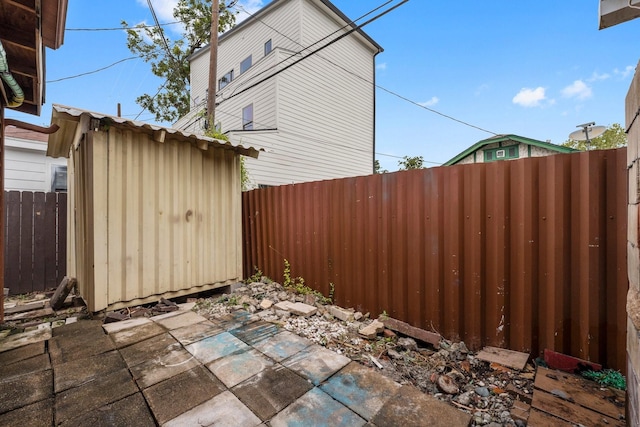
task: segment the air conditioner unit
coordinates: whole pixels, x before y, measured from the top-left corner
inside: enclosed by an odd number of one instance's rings
[[[496,153],[496,158],[505,158],[506,153],[505,150],[497,150]]]

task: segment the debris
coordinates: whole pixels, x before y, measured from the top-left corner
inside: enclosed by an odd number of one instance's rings
[[[384,330],[384,324],[378,320],[374,320],[369,324],[367,325],[360,329],[359,329],[358,333],[368,339],[373,339],[380,333]]]
[[[546,349],[544,351],[544,361],[549,368],[577,374],[586,370],[598,371],[602,370],[602,366],[599,364],[591,362],[571,356],[556,352],[552,350]]]
[[[475,392],[475,393],[482,397],[488,397],[490,394],[489,389],[486,387],[478,387],[474,390]]]
[[[288,310],[293,314],[300,316],[307,317],[314,315],[318,311],[317,307],[302,303],[303,302],[298,302],[290,304]]]
[[[451,377],[445,374],[446,375],[440,375],[437,380],[437,385],[439,389],[445,393],[452,395],[459,393],[459,388]]]
[[[58,310],[62,308],[64,304],[66,298],[77,283],[77,279],[65,276],[57,288],[55,292],[51,298],[49,303],[50,307],[54,310]]]
[[[529,354],[505,349],[487,346],[482,349],[476,356],[478,359],[490,362],[494,362],[514,369],[523,370],[525,367],[529,358]]]
[[[370,355],[369,356],[370,360],[380,369],[383,369],[384,367],[374,356]]]
[[[396,319],[385,316],[381,319],[385,327],[392,330],[403,334],[421,341],[429,343],[435,346],[439,345],[441,338],[442,337],[438,334],[414,327],[406,323]]]
[[[329,313],[335,317],[343,321],[348,322],[354,320],[354,311],[350,309],[345,309],[338,306],[333,305],[328,307]]]
[[[618,371],[613,370],[609,369],[604,370],[599,372],[590,370],[580,373],[585,378],[595,381],[601,385],[605,386],[609,386],[621,390],[626,390],[626,380],[624,376]]]
[[[416,351],[417,349],[417,345],[416,341],[411,338],[401,337],[403,338],[399,338],[397,344],[399,348],[403,348],[409,351]]]
[[[266,310],[270,309],[273,305],[273,301],[272,301],[268,299],[263,299],[260,303],[260,307],[262,310]]]
[[[103,321],[103,325],[104,324],[112,323],[124,320],[128,318],[129,317],[119,312],[109,312],[111,313],[107,313]]]

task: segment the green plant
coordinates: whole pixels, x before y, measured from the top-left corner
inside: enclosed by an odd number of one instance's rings
[[[262,280],[263,274],[261,270],[256,266],[254,266],[254,274],[248,277],[245,281],[246,284],[255,283],[253,282],[258,282]]]
[[[586,371],[582,372],[582,376],[597,382],[601,385],[605,386],[609,386],[617,389],[624,390],[626,389],[626,380],[624,376],[618,371],[610,369],[605,369],[601,371]]]
[[[316,296],[321,303],[325,304],[331,302],[331,299],[326,297],[321,293],[305,285],[305,280],[301,277],[291,278],[291,267],[289,261],[284,258],[283,285],[285,288],[294,292],[301,295],[306,295],[310,294]]]
[[[335,284],[332,282],[329,283],[330,289],[329,294],[327,298],[331,304],[333,302],[335,294]]]
[[[385,311],[387,310],[382,310],[384,311],[380,314],[379,318],[384,319],[390,318],[389,317],[389,316],[387,312]]]

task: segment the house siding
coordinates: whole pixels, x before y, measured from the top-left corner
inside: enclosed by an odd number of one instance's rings
[[[297,52],[340,30],[345,24],[336,16],[311,0],[287,0],[226,37],[222,36],[219,46],[218,77],[234,68],[234,81],[219,92],[217,97],[216,120],[233,141],[265,149],[258,160],[247,158],[245,162],[252,185],[276,185],[370,174],[372,170],[374,142],[374,57],[376,50],[359,35],[353,34],[346,37],[243,94],[226,100],[231,95],[266,76],[269,72],[256,76],[266,70],[283,68],[301,57]],[[192,98],[196,101],[204,97],[206,92],[209,55],[208,50],[192,58]],[[253,103],[254,117],[254,131],[242,132],[242,108]],[[240,76],[240,64],[251,53],[254,65]],[[264,57],[264,42],[272,40],[273,51]],[[338,36],[337,34],[307,50],[306,54]],[[196,126],[189,131],[202,132],[201,126]],[[190,122],[185,117],[176,126]]]
[[[500,145],[497,143],[488,144],[467,156],[455,164],[461,164],[484,163],[484,150],[493,149],[500,147],[506,147],[518,144],[505,142]],[[527,144],[519,144],[518,153],[519,158],[534,157],[540,157],[558,154],[558,152],[541,147]],[[475,154],[475,160],[473,159]]]

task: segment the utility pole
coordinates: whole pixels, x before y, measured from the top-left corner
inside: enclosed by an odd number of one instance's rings
[[[215,103],[217,79],[217,63],[218,41],[219,6],[219,0],[212,0],[211,36],[210,37],[210,58],[209,75],[207,105],[207,130],[215,129]]]

